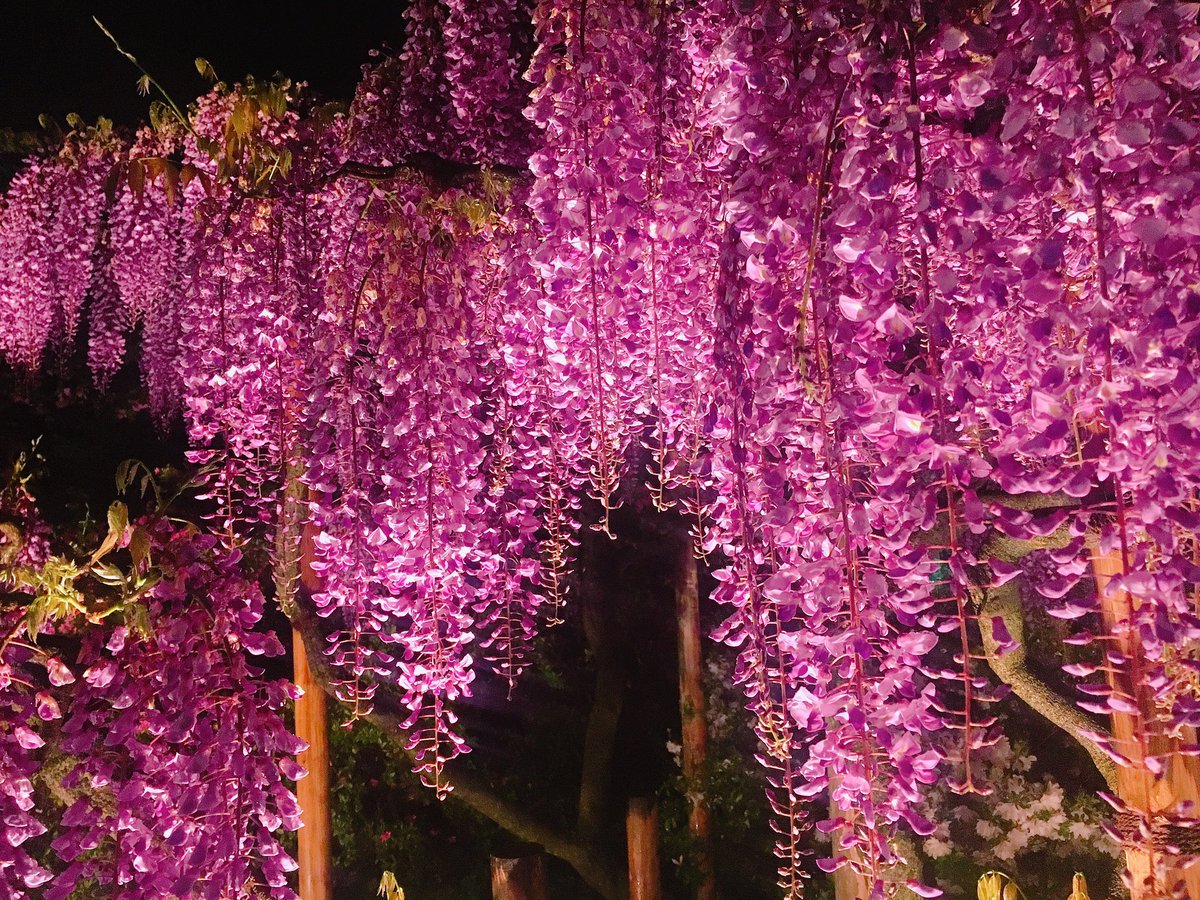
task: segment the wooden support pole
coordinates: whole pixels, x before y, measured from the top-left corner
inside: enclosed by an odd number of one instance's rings
[[[657,807],[651,798],[630,798],[626,820],[629,876],[629,900],[660,900],[661,896],[658,851],[658,818]]]
[[[298,754],[298,761],[309,773],[297,783],[297,799],[302,812],[303,827],[298,832],[299,897],[303,900],[332,900],[331,827],[329,810],[330,782],[329,763],[328,718],[325,694],[309,668],[303,641],[298,631],[293,631],[294,681],[305,693],[295,703],[296,735],[308,743],[308,749]]]
[[[548,894],[544,857],[540,855],[533,855],[511,858],[491,857],[491,870],[492,900],[547,900]]]
[[[682,755],[682,772],[690,801],[689,829],[695,844],[694,858],[700,877],[695,896],[697,900],[717,900],[717,891],[711,834],[711,818],[709,806],[702,789],[702,781],[707,759],[707,742],[706,700],[702,684],[702,635],[699,611],[698,570],[691,546],[689,541],[681,549],[675,583]]]
[[[871,890],[865,877],[853,871],[851,867],[847,865],[837,870],[832,876],[835,900],[860,900],[871,896]]]
[[[308,749],[299,754],[297,760],[309,773],[297,783],[297,800],[301,809],[303,825],[298,833],[299,900],[332,900],[332,852],[330,810],[330,777],[327,698],[321,685],[310,670],[303,638],[298,630],[293,630],[294,682],[304,693],[295,703],[296,735],[308,743]],[[301,581],[310,592],[320,590],[320,579],[311,566],[314,556],[312,527],[306,523],[302,531],[299,571]]]
[[[1183,728],[1178,738],[1152,733],[1145,738],[1145,752],[1166,762],[1161,777],[1153,777],[1144,761],[1143,744],[1137,733],[1160,715],[1148,686],[1135,683],[1128,665],[1109,672],[1110,687],[1138,705],[1141,715],[1113,711],[1111,718],[1114,747],[1132,763],[1118,768],[1118,795],[1126,804],[1151,818],[1184,810],[1193,816],[1200,807],[1200,759],[1181,752],[1196,741],[1195,729]],[[1185,865],[1170,850],[1171,838],[1149,851],[1133,846],[1125,846],[1126,864],[1133,882],[1131,889],[1132,900],[1145,900],[1167,894],[1176,882],[1182,882],[1187,900],[1200,900],[1200,863],[1193,861]],[[1143,652],[1129,623],[1130,612],[1136,613],[1141,600],[1125,591],[1109,591],[1110,580],[1124,572],[1121,552],[1114,550],[1102,553],[1094,546],[1091,562],[1101,614],[1109,639],[1109,648],[1128,660]],[[1154,892],[1145,887],[1152,880],[1157,881]],[[1160,871],[1152,877],[1152,870],[1157,863]]]

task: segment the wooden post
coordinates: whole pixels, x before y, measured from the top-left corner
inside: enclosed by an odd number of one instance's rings
[[[1191,804],[1192,816],[1200,806],[1200,759],[1178,752],[1187,744],[1195,744],[1195,729],[1185,729],[1182,740],[1152,734],[1147,740],[1149,754],[1168,760],[1161,778],[1154,778],[1144,764],[1141,743],[1138,739],[1136,718],[1133,714],[1114,712],[1111,717],[1114,748],[1132,762],[1132,766],[1118,766],[1118,792],[1120,799],[1132,808],[1151,815],[1180,811],[1181,804]],[[1139,600],[1124,591],[1108,592],[1110,580],[1124,572],[1120,551],[1101,553],[1093,547],[1091,562],[1102,617],[1113,649],[1129,659],[1142,648],[1134,645],[1127,626],[1130,610],[1136,610]],[[1145,887],[1156,857],[1166,862],[1166,878],[1185,882],[1188,900],[1200,900],[1200,863],[1193,863],[1185,868],[1172,864],[1173,856],[1161,852],[1149,853],[1135,847],[1125,847],[1126,865],[1132,877],[1131,900],[1148,900],[1151,896],[1167,896],[1172,885],[1159,882],[1153,895]],[[1153,720],[1158,713],[1153,707],[1153,699],[1146,687],[1134,683],[1127,668],[1109,673],[1110,687],[1136,702],[1141,710],[1143,720]]]
[[[298,630],[293,631],[294,682],[304,693],[295,703],[296,735],[308,743],[308,749],[299,754],[297,760],[309,773],[297,783],[297,800],[301,809],[303,825],[298,833],[299,900],[332,900],[331,826],[329,805],[330,781],[327,697],[309,667],[303,638]],[[312,527],[306,523],[301,541],[300,580],[309,591],[320,590],[320,579],[310,566],[314,558]]]
[[[851,865],[847,864],[833,873],[834,900],[857,900],[870,896],[871,887],[866,877],[854,871]],[[844,856],[855,862],[861,861],[861,856],[855,847],[844,851],[840,845],[846,831],[845,827],[837,827],[830,833],[831,847],[831,855],[835,857]],[[829,780],[829,817],[835,820],[841,818],[845,812],[836,803],[833,796],[841,781],[841,777],[827,769]]]
[[[698,900],[717,900],[717,891],[711,834],[711,815],[701,784],[707,758],[707,743],[706,700],[702,685],[702,640],[699,611],[698,573],[690,542],[686,542],[681,550],[675,584],[682,753],[682,772],[690,800],[689,829],[696,846],[695,860],[701,877],[695,895]]]
[[[544,860],[541,854],[511,858],[491,857],[491,870],[492,900],[547,900],[547,883]]]
[[[630,798],[626,820],[629,876],[629,900],[661,900],[658,852],[658,815],[656,806],[650,798]]]
[[[310,671],[302,638],[299,632],[293,630],[294,681],[305,692],[295,703],[296,735],[308,743],[308,749],[298,754],[298,761],[309,773],[297,782],[297,799],[302,812],[303,827],[298,831],[298,853],[299,895],[302,900],[332,900],[331,827],[329,811],[329,764],[328,719],[325,694]]]
[[[866,877],[855,872],[847,865],[837,870],[833,875],[834,892],[835,900],[861,900],[871,895],[871,890]],[[839,840],[836,831],[833,840]]]

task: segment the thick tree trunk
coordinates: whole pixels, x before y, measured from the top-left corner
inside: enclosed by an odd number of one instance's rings
[[[658,846],[658,818],[657,809],[653,801],[647,798],[630,798],[627,815],[627,835],[629,882],[629,900],[661,900]]]
[[[1056,691],[1029,668],[1023,611],[1019,583],[1012,581],[999,587],[979,592],[980,604],[979,624],[984,652],[990,666],[999,679],[1013,689],[1013,693],[1050,723],[1068,733],[1089,755],[1111,791],[1117,793],[1117,766],[1090,736],[1102,727],[1070,700]],[[995,627],[996,622],[1002,624],[1016,645],[1003,652]]]
[[[1129,840],[1125,848],[1126,864],[1132,879],[1131,900],[1146,900],[1169,895],[1173,882],[1184,881],[1188,900],[1200,900],[1200,862],[1185,866],[1176,865],[1177,857],[1165,851],[1180,840],[1170,827],[1161,828],[1153,821],[1157,815],[1181,812],[1180,804],[1190,804],[1191,816],[1200,808],[1200,759],[1178,752],[1186,744],[1195,744],[1195,734],[1190,728],[1182,741],[1154,734],[1140,741],[1137,715],[1114,712],[1111,717],[1114,748],[1133,763],[1117,769],[1117,792],[1121,800],[1148,820],[1153,837],[1134,845],[1137,823],[1131,823],[1124,828]],[[1120,552],[1095,553],[1091,561],[1102,615],[1112,648],[1129,660],[1142,649],[1133,645],[1130,630],[1124,626],[1139,601],[1124,591],[1108,592],[1110,579],[1124,572]],[[1109,673],[1110,687],[1138,704],[1143,721],[1152,721],[1157,715],[1148,686],[1136,683],[1127,665]],[[1167,759],[1164,774],[1156,780],[1143,762],[1148,755]],[[1164,871],[1154,875],[1156,861]]]
[[[717,900],[717,891],[711,834],[711,814],[703,789],[702,779],[706,765],[708,740],[705,697],[702,685],[702,651],[697,564],[689,542],[680,553],[675,587],[679,657],[679,684],[682,744],[682,771],[690,802],[689,828],[696,847],[694,856],[700,877],[695,896],[699,900]]]
[[[492,900],[547,900],[548,895],[544,858],[538,854],[513,858],[491,857],[491,868]]]

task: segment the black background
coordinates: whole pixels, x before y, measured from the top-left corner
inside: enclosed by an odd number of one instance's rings
[[[37,131],[39,114],[46,113],[62,123],[68,113],[77,113],[91,123],[101,114],[127,126],[144,121],[150,97],[139,96],[136,86],[140,73],[119,53],[91,19],[96,15],[182,107],[208,89],[193,65],[197,55],[209,59],[222,81],[237,82],[247,74],[266,79],[279,72],[297,81],[307,81],[314,92],[330,100],[349,99],[371,49],[403,43],[403,0],[352,0],[342,3],[303,4],[292,2],[119,2],[115,0],[26,0],[0,4],[0,126],[22,131]]]

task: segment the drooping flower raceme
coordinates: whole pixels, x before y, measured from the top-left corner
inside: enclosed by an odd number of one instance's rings
[[[83,886],[111,897],[177,896],[228,897],[268,890],[272,896],[292,897],[286,874],[295,867],[274,832],[299,828],[299,810],[286,781],[303,775],[293,758],[302,745],[286,728],[282,712],[296,691],[287,681],[267,679],[253,659],[284,653],[276,635],[256,629],[263,613],[263,594],[241,571],[239,557],[196,529],[150,520],[120,530],[120,540],[139,544],[129,576],[144,579],[146,590],[104,624],[88,623],[103,610],[103,597],[77,594],[78,610],[48,620],[56,591],[76,592],[91,575],[53,551],[26,493],[11,486],[0,495],[6,539],[0,583],[11,596],[29,595],[29,607],[6,610],[4,645],[0,650],[0,706],[6,725],[0,746],[6,831],[0,854],[0,881],[9,897],[67,898]],[[38,631],[52,631],[60,640],[43,648]],[[27,843],[49,831],[49,840]]]
[[[1197,497],[1196,342],[1200,188],[1192,146],[1199,131],[1200,44],[1194,6],[1165,0],[996,5],[985,18],[965,10],[828,2],[799,11],[769,1],[629,4],[618,0],[542,0],[525,23],[516,4],[411,3],[404,52],[371,65],[345,116],[307,110],[299,94],[250,83],[201,98],[186,138],[141,136],[129,152],[95,134],[30,163],[10,185],[0,217],[0,353],[28,373],[86,317],[98,381],[113,371],[130,324],[141,323],[143,367],[156,411],[182,408],[227,549],[272,528],[288,472],[304,471],[321,586],[312,599],[327,623],[339,697],[363,714],[381,689],[401,697],[421,770],[441,788],[443,762],[463,749],[452,711],[481,664],[514,681],[541,616],[556,617],[581,525],[606,530],[622,482],[646,481],[656,505],[686,514],[727,616],[716,635],[736,648],[780,827],[781,883],[792,897],[803,891],[797,839],[813,804],[832,798],[830,869],[848,865],[887,895],[900,829],[928,833],[918,799],[948,755],[965,791],[987,791],[971,760],[993,739],[988,706],[998,698],[979,659],[1015,646],[994,604],[1015,591],[1079,627],[1073,640],[1103,645],[1107,665],[1077,664],[1084,708],[1110,720],[1113,730],[1078,735],[1151,786],[1194,751]],[[1189,821],[1184,807],[1150,803],[1150,791],[1115,798],[1127,850],[1145,855],[1152,889],[1171,876],[1170,855],[1137,836]],[[157,181],[136,192],[125,178],[109,204],[100,185],[106,165],[160,152],[198,172],[170,203]]]

